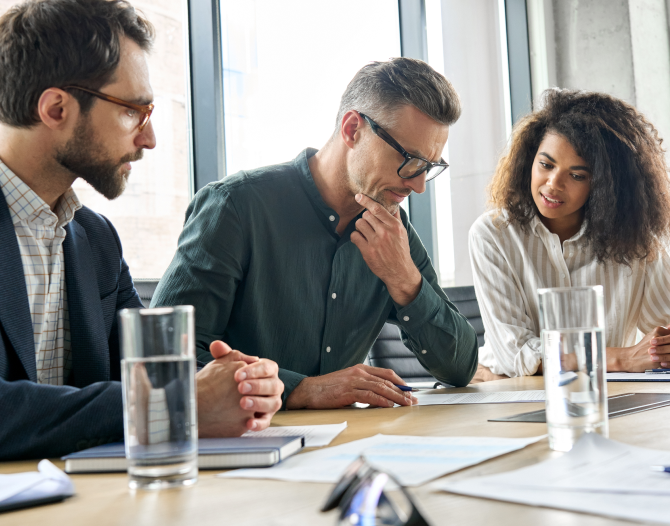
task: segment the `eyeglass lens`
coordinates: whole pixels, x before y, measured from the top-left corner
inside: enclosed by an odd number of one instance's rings
[[[415,177],[423,173],[428,165],[425,161],[417,158],[412,158],[399,170],[399,175],[404,178],[410,178]],[[444,171],[445,167],[443,166],[433,166],[426,172],[426,181],[431,180]]]

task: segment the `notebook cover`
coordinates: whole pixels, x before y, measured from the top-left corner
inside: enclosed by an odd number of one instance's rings
[[[670,405],[670,393],[629,393],[620,395],[614,396],[608,398],[608,418],[615,418]],[[490,422],[515,422],[546,423],[546,417],[545,410],[540,410],[531,412],[523,413],[501,418],[489,419]]]
[[[217,469],[224,469],[228,467],[241,467],[233,460],[237,458],[247,462],[252,462],[255,456],[259,460],[272,459],[267,465],[271,465],[282,460],[298,451],[304,447],[304,437],[300,436],[291,437],[246,437],[199,439],[198,443],[199,451],[199,464],[204,464],[206,468]],[[89,461],[97,459],[103,460],[125,459],[125,451],[124,442],[108,444],[91,448],[62,457],[61,460],[66,461],[66,472],[71,473],[82,472],[80,467],[90,465]],[[108,462],[104,471],[126,471],[125,462]],[[222,460],[220,464],[211,461],[214,456],[221,456]],[[86,472],[94,472],[86,468]]]

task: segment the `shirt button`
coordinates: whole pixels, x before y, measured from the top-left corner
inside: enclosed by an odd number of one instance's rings
[[[565,279],[566,275],[565,277],[565,274],[561,274],[561,278],[564,279]]]
[[[410,318],[408,316],[404,316],[403,319],[405,322],[409,321]]]
[[[336,220],[334,219],[336,219],[334,215],[330,215],[329,218],[329,220],[332,222]]]
[[[331,347],[329,346],[326,348],[326,352],[330,353],[331,351]]]
[[[336,293],[332,293],[331,297],[333,298],[331,299],[336,299],[337,295]]]
[[[427,349],[426,351],[425,349],[420,352],[423,354],[427,354]]]

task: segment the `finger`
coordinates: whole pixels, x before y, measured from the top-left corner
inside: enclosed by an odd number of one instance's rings
[[[657,327],[652,331],[654,335],[660,336],[669,335],[670,333],[670,326],[661,326]]]
[[[362,215],[362,219],[366,220],[375,231],[377,232],[384,227],[384,223],[367,209]]]
[[[410,397],[410,393],[401,391],[396,387],[389,383],[388,384],[384,381],[365,381],[362,385],[354,387],[359,388],[363,388],[364,390],[371,391],[384,398],[400,405],[406,406],[412,404]]]
[[[659,346],[666,345],[670,344],[670,335],[665,335],[667,336],[657,336],[651,339],[650,344],[653,346]]]
[[[235,380],[239,382],[246,380],[263,378],[276,377],[278,373],[278,366],[276,362],[266,359],[260,359],[258,362],[247,365],[235,373]]]
[[[214,340],[210,345],[210,352],[215,359],[221,358],[225,356],[233,350],[229,345],[224,342],[220,340]]]
[[[394,384],[399,385],[406,385],[406,382],[396,374],[393,370],[384,368],[380,368],[367,365],[361,363],[358,367],[362,369],[369,374],[382,378],[389,381]]]
[[[351,233],[350,237],[350,241],[357,247],[362,251],[367,245],[368,243],[367,239],[359,232],[355,231]]]
[[[375,231],[369,222],[365,219],[361,218],[356,221],[355,225],[357,231],[365,237],[368,242],[375,236]]]
[[[650,357],[651,361],[656,362],[670,362],[670,353],[663,353],[661,354],[651,354]]]
[[[253,411],[259,413],[274,413],[281,408],[281,397],[279,396],[264,397],[254,396],[245,396],[240,399],[240,407],[246,411]]]
[[[243,353],[237,350],[233,350],[222,357],[216,359],[215,362],[218,363],[227,363],[236,361],[240,362],[244,362],[246,364],[250,364],[258,362],[261,359],[255,356],[250,356]]]
[[[403,406],[411,405],[411,401],[403,396],[393,392],[385,386],[375,385],[372,381],[367,389],[357,389],[354,394],[356,401],[362,403],[366,403],[378,407],[392,407],[396,404]]]
[[[392,223],[395,218],[382,206],[378,203],[369,197],[363,194],[356,194],[356,200],[383,223],[388,224]]]
[[[273,414],[266,414],[262,415],[259,415],[249,419],[246,424],[247,430],[257,431],[261,431],[265,429],[270,425]]]
[[[248,395],[273,396],[281,395],[284,389],[284,385],[282,381],[275,377],[243,381],[238,384],[238,390],[241,394]]]

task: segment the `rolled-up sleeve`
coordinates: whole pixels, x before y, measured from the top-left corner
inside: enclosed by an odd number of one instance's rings
[[[469,233],[469,246],[475,289],[486,333],[486,345],[480,352],[480,363],[489,368],[493,373],[513,377],[532,375],[536,373],[541,362],[541,343],[532,319],[528,314],[525,296],[515,272],[498,246],[496,240],[480,222],[475,222]]]

